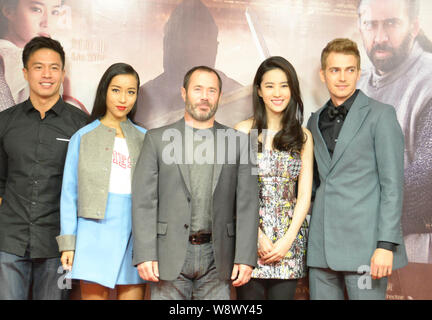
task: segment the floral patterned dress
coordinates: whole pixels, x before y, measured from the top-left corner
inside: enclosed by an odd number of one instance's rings
[[[258,155],[259,179],[260,194],[259,192],[260,209],[259,213],[260,217],[260,228],[274,243],[285,235],[292,221],[293,214],[296,203],[295,188],[301,167],[301,160],[299,154],[273,150],[266,150]],[[306,276],[306,253],[308,225],[305,219],[290,249],[282,260],[278,262],[270,264],[261,264],[259,260],[257,268],[255,268],[252,274],[252,278],[269,279],[298,279]]]

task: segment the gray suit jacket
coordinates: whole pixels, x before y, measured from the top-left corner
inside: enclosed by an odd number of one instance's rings
[[[371,99],[360,91],[349,111],[339,136],[334,153],[331,159],[318,125],[319,115],[325,109],[325,105],[310,117],[308,127],[314,138],[314,153],[318,168],[320,184],[316,192],[311,218],[307,258],[308,265],[313,267],[330,268],[336,271],[358,271],[360,267],[369,266],[371,258],[379,240],[397,244],[392,268],[396,269],[408,264],[402,234],[401,224],[404,154],[404,141],[402,132],[397,120],[394,108]]]
[[[191,221],[191,193],[188,164],[185,164],[183,152],[176,153],[185,146],[185,121],[182,119],[174,124],[147,131],[140,157],[137,163],[133,179],[133,230],[134,246],[133,261],[134,265],[147,261],[159,261],[160,280],[175,280],[180,273],[185,260]],[[247,164],[240,163],[240,158],[248,155],[248,145],[237,144],[227,152],[227,141],[237,135],[247,139],[246,135],[215,122],[215,130],[229,135],[222,137],[215,135],[215,146],[219,145],[217,156],[221,157],[221,150],[225,152],[224,161],[214,164],[213,185],[212,231],[212,239],[216,268],[221,279],[230,279],[233,263],[255,266],[257,261],[258,201],[258,188],[257,177],[252,174],[252,165],[249,160]],[[175,161],[167,161],[170,155],[175,155]]]

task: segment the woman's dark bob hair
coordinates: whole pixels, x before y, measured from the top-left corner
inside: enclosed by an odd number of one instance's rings
[[[254,120],[252,128],[258,130],[258,137],[262,132],[262,130],[267,129],[267,115],[265,105],[263,99],[259,96],[258,91],[261,85],[264,74],[269,71],[276,69],[282,70],[286,75],[291,95],[291,98],[284,112],[281,120],[282,128],[275,136],[273,140],[273,149],[281,151],[286,151],[300,153],[305,142],[306,137],[301,126],[303,121],[303,103],[301,97],[300,88],[297,74],[293,66],[285,58],[278,56],[273,56],[262,62],[257,71],[253,83],[253,100]],[[259,142],[259,149],[262,150],[262,146]]]
[[[118,75],[132,75],[136,77],[137,83],[137,99],[133,107],[127,116],[130,120],[134,122],[135,113],[136,113],[138,97],[138,93],[140,85],[140,80],[138,74],[133,67],[128,64],[124,63],[117,63],[112,65],[106,70],[101,79],[98,86],[94,103],[92,111],[89,119],[89,123],[104,116],[106,113],[106,102],[107,92],[109,85],[114,77]]]

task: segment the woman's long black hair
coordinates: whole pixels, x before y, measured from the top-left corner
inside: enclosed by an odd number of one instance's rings
[[[254,120],[252,129],[258,129],[258,137],[267,126],[267,117],[265,105],[263,99],[257,94],[261,84],[263,76],[266,72],[275,69],[280,69],[286,74],[291,95],[291,98],[286,109],[284,110],[282,118],[282,128],[275,136],[273,140],[273,149],[281,151],[286,151],[300,153],[306,138],[303,132],[301,125],[303,121],[303,103],[301,97],[299,82],[295,69],[287,60],[279,56],[273,56],[262,62],[257,71],[253,83],[253,100]],[[259,144],[259,150],[263,150],[261,141]]]
[[[127,116],[130,120],[134,122],[135,113],[136,113],[138,97],[138,93],[140,85],[140,80],[138,74],[133,67],[128,64],[124,63],[117,63],[112,65],[106,70],[101,79],[98,86],[95,99],[90,117],[88,121],[89,123],[104,116],[106,112],[106,102],[107,92],[109,85],[111,81],[115,76],[124,74],[129,75],[133,75],[137,80],[137,99],[133,107]]]

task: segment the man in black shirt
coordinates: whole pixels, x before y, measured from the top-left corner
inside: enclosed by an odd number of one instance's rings
[[[392,106],[383,104],[368,97],[361,91],[356,89],[356,84],[360,76],[360,55],[356,44],[348,39],[335,39],[328,44],[322,53],[320,75],[330,94],[330,99],[326,104],[310,117],[308,126],[314,138],[314,151],[320,184],[317,189],[311,217],[308,246],[307,261],[309,268],[309,286],[311,299],[343,299],[346,287],[349,299],[386,299],[387,278],[393,271],[406,265],[407,261],[400,222],[402,206],[403,168],[404,142],[402,131],[397,120],[396,113]]]
[[[24,76],[29,83],[30,95],[28,100],[0,113],[0,299],[28,299],[30,287],[33,299],[63,299],[67,297],[67,291],[63,282],[58,249],[55,238],[59,233],[59,205],[62,177],[68,142],[71,136],[87,122],[87,115],[78,109],[64,102],[60,96],[60,88],[65,76],[65,55],[60,42],[44,37],[36,37],[26,45],[23,52]]]

